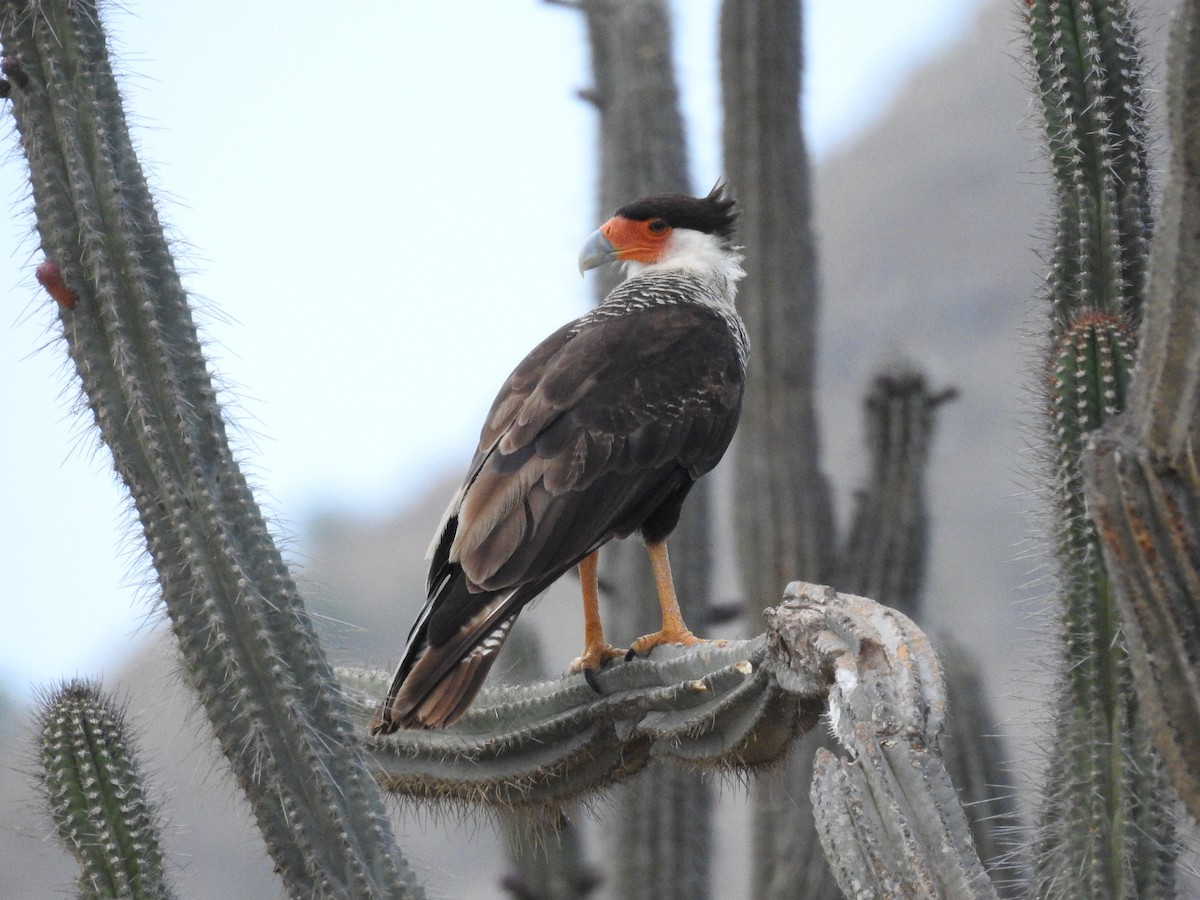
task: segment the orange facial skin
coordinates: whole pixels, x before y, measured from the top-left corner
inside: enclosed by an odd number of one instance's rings
[[[667,242],[672,232],[672,228],[665,220],[658,218],[642,221],[616,216],[604,223],[599,230],[611,244],[620,260],[633,261],[649,264],[656,262],[662,255]]]

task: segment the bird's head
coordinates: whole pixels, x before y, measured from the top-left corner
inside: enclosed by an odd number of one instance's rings
[[[581,273],[609,262],[624,262],[632,274],[647,268],[724,268],[740,259],[732,243],[737,214],[735,202],[728,194],[725,184],[719,182],[707,196],[699,198],[678,194],[662,194],[652,195],[623,206],[589,238],[580,252],[579,265]]]

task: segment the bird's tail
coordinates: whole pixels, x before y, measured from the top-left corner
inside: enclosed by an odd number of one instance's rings
[[[517,599],[518,588],[493,594],[476,594],[471,597],[472,615],[445,635],[438,633],[437,623],[431,623],[432,604],[428,605],[417,620],[387,694],[375,714],[369,727],[371,735],[392,733],[400,728],[435,728],[452,724],[464,714],[478,693],[522,605]],[[451,592],[466,591],[465,580],[461,576],[448,586]],[[438,598],[452,607],[455,598]]]

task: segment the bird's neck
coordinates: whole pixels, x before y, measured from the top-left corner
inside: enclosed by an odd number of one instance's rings
[[[725,302],[732,306],[736,292],[737,283],[746,275],[741,267],[742,255],[717,236],[689,230],[680,230],[674,234],[662,258],[654,263],[626,261],[627,282],[660,274],[673,274],[681,278],[693,278],[708,289],[704,293],[714,292]]]

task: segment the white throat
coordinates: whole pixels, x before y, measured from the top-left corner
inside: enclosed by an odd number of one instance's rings
[[[689,229],[676,229],[667,241],[665,249],[658,261],[648,264],[629,260],[625,264],[628,277],[651,273],[673,271],[690,271],[703,278],[712,279],[721,283],[728,300],[732,302],[737,282],[746,275],[740,264],[743,256],[734,249],[729,247],[717,236]]]

